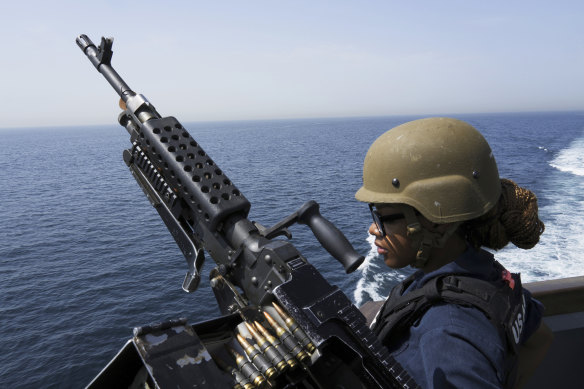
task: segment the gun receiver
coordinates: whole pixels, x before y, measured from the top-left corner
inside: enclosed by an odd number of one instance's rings
[[[223,324],[245,321],[267,324],[261,311],[270,310],[269,304],[276,301],[288,313],[284,315],[298,325],[316,350],[304,368],[285,373],[285,378],[276,378],[277,387],[285,387],[292,382],[305,382],[307,387],[322,387],[319,382],[330,384],[331,374],[338,375],[339,382],[355,387],[387,388],[392,387],[413,388],[415,383],[366,327],[364,317],[338,288],[330,285],[314,267],[287,241],[273,239],[276,235],[289,234],[285,228],[296,222],[309,226],[323,247],[344,266],[347,273],[356,269],[363,261],[340,231],[320,214],[317,202],[309,201],[296,212],[271,228],[265,228],[247,218],[251,204],[181,124],[174,117],[162,117],[145,97],[132,91],[111,65],[113,38],[102,38],[99,48],[85,35],[77,37],[77,44],[95,67],[109,82],[123,102],[118,121],[129,133],[132,147],[124,151],[123,158],[133,176],[163,220],[187,261],[188,269],[183,285],[184,291],[191,292],[198,287],[205,250],[218,266],[211,272],[211,285],[225,319],[217,319]],[[178,340],[178,331],[168,329],[183,326],[194,340],[182,333],[180,342],[195,342],[201,346],[204,354],[212,353],[203,370],[199,369],[191,379],[199,381],[200,387],[215,387],[208,379],[222,381],[231,374],[215,365],[213,361],[230,355],[220,355],[226,347],[238,347],[234,328],[225,330],[226,337],[219,348],[206,341],[206,330],[196,331],[193,335],[193,329],[206,327],[187,326],[185,321],[136,330],[133,341],[145,365],[162,369],[169,364],[152,360],[152,345],[145,348],[143,336],[152,331],[168,331],[164,334]],[[165,386],[158,370],[154,369],[149,376],[158,388]],[[89,386],[98,387],[105,382],[102,373]],[[177,386],[180,380],[176,377],[164,382]]]

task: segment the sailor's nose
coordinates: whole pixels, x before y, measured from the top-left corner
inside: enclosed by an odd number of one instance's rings
[[[381,233],[380,231],[379,231],[375,222],[372,222],[368,230],[368,233],[371,235],[382,238]]]

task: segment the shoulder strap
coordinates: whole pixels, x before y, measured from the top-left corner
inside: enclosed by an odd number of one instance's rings
[[[412,291],[404,295],[403,292],[412,280],[408,278],[393,289],[378,315],[374,326],[373,331],[383,343],[389,346],[391,340],[396,340],[405,331],[428,310],[430,306],[440,301],[440,293],[438,284],[439,278],[435,278],[430,280],[421,288]]]
[[[376,333],[375,329],[380,327],[383,323],[382,317],[385,317],[393,311],[392,306],[393,302],[401,298],[404,292],[413,281],[415,278],[415,272],[401,282],[393,287],[390,293],[372,321],[371,326],[372,330]],[[384,339],[378,335],[380,334],[377,334],[380,339]]]

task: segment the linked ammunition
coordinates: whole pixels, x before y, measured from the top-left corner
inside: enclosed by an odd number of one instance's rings
[[[244,322],[246,326],[256,342],[256,343],[260,348],[269,361],[271,365],[276,367],[279,372],[283,372],[287,369],[288,365],[284,359],[271,343],[266,340],[262,335],[260,335],[254,326],[247,322]]]
[[[297,361],[287,348],[280,342],[278,338],[274,337],[270,332],[259,323],[255,320],[254,324],[256,328],[260,331],[265,338],[269,341],[285,360],[288,366],[293,369],[297,366]]]
[[[299,340],[303,347],[307,349],[309,353],[313,353],[316,349],[316,348],[312,343],[310,339],[306,334],[294,320],[288,315],[284,311],[279,305],[274,302],[272,304],[280,316],[284,321],[286,325],[292,334]]]
[[[300,361],[304,363],[309,361],[310,357],[303,349],[295,337],[286,330],[280,326],[278,324],[268,313],[264,311],[264,315],[272,327],[276,332],[277,335],[286,348],[288,348],[292,354]]]
[[[212,356],[213,359],[220,369],[231,374],[234,378],[235,382],[236,382],[232,389],[254,389],[255,387],[239,370],[229,365],[223,360],[216,356]]]
[[[238,388],[247,389],[254,389],[255,387],[242,372],[235,368],[231,367],[229,367],[230,371],[236,382],[236,385],[232,388],[234,389]]]
[[[242,375],[246,378],[258,388],[264,388],[267,382],[265,378],[257,368],[243,356],[233,349],[229,348],[229,350],[233,356],[240,371]]]
[[[273,377],[277,372],[276,367],[272,366],[258,349],[247,342],[244,337],[237,333],[237,338],[240,344],[253,364],[269,379]]]

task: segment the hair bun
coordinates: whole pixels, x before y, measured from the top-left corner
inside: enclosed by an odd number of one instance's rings
[[[501,179],[501,195],[496,205],[484,215],[480,217],[467,222],[462,227],[462,232],[471,245],[477,248],[484,246],[496,250],[503,249],[510,241],[516,246],[523,249],[530,249],[538,243],[540,235],[544,232],[544,223],[538,218],[538,211],[537,198],[534,193],[527,189],[520,187],[512,181],[507,179]]]
[[[523,249],[529,249],[535,246],[539,241],[539,237],[543,233],[545,228],[544,223],[538,218],[538,209],[537,198],[535,194],[529,190],[519,186],[512,181],[507,179],[501,179],[502,193],[499,202],[499,209],[502,211],[500,215],[500,221],[504,227],[508,239],[516,246]]]

